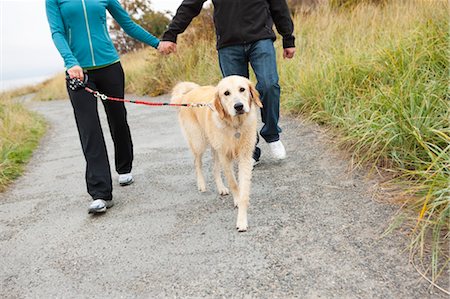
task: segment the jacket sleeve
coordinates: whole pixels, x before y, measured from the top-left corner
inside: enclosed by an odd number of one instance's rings
[[[270,9],[273,21],[279,34],[283,37],[283,48],[288,48],[295,47],[295,38],[293,35],[294,26],[286,0],[269,0]]]
[[[193,18],[197,16],[201,11],[203,4],[206,0],[184,0],[178,8],[176,13],[168,27],[167,31],[163,35],[162,40],[166,41],[170,41],[176,43],[178,34],[183,33],[191,22]]]
[[[66,39],[66,34],[64,25],[58,4],[56,0],[46,0],[46,12],[49,25],[53,41],[57,49],[62,57],[64,61],[65,67],[68,69],[76,65],[79,65],[79,63],[73,54]]]
[[[157,48],[159,44],[159,39],[154,36],[150,33],[134,22],[118,1],[119,0],[109,0],[107,8],[111,15],[115,19],[128,35],[138,40],[155,48]]]

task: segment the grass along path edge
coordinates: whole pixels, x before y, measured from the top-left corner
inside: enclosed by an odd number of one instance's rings
[[[36,113],[28,111],[23,105],[15,102],[4,94],[0,103],[0,192],[4,191],[10,183],[20,176],[23,172],[27,163],[30,159],[34,150],[38,145],[47,128],[47,125],[44,119]]]

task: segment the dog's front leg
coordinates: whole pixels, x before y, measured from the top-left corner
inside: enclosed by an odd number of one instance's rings
[[[239,189],[240,193],[239,195],[239,199],[237,204],[238,208],[238,213],[236,226],[239,232],[247,231],[248,225],[247,215],[247,211],[249,204],[249,199],[251,183],[252,173],[252,162],[251,157],[247,158],[240,158],[238,163],[238,167]]]
[[[194,157],[194,162],[196,171],[197,181],[198,190],[201,192],[205,192],[206,190],[206,185],[204,177],[202,171],[202,157],[203,153],[196,153]]]
[[[234,201],[234,205],[236,206],[238,201],[239,193],[238,184],[235,177],[233,170],[233,164],[231,158],[230,158],[225,155],[219,153],[219,157],[225,177],[228,183],[232,193]]]
[[[222,195],[228,195],[229,193],[229,189],[225,187],[225,186],[222,179],[221,172],[221,165],[218,153],[215,149],[211,148],[213,155],[214,165],[213,169],[216,186],[219,194]]]

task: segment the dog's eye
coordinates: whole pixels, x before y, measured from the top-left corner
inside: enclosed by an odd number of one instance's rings
[[[244,92],[245,90],[246,89],[242,87],[239,89],[240,92]]]
[[[230,92],[229,91],[225,91],[224,94],[225,96],[229,96],[230,94]]]

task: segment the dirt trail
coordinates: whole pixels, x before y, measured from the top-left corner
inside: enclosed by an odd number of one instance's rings
[[[179,129],[173,108],[152,108],[128,104],[130,124],[135,144],[134,185],[125,188],[114,185],[115,206],[103,216],[94,217],[87,214],[88,197],[85,191],[83,159],[69,101],[31,103],[31,108],[45,116],[51,127],[23,176],[6,193],[0,194],[0,298],[103,298],[226,297],[243,298],[445,298],[442,293],[429,291],[428,286],[408,263],[405,241],[397,234],[379,239],[394,212],[393,208],[373,201],[369,192],[371,184],[358,174],[347,174],[348,162],[337,156],[327,147],[319,130],[286,117],[282,118],[283,138],[290,158],[280,164],[271,160],[264,144],[262,162],[254,171],[248,233],[237,233],[234,228],[236,214],[231,197],[221,198],[215,192],[208,156],[205,167],[209,191],[200,195],[196,189],[192,158]],[[108,131],[106,135],[111,157],[112,147]]]

